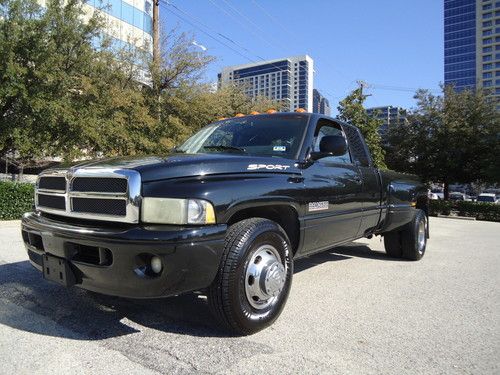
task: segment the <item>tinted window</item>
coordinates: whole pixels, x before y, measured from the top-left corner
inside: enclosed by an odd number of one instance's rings
[[[370,166],[371,160],[369,156],[362,136],[357,128],[353,126],[344,125],[344,129],[348,139],[349,143],[349,147],[354,161],[360,164],[359,165],[367,167]]]
[[[212,124],[204,128],[187,140],[183,145],[178,148],[178,152],[195,153],[240,153],[253,155],[282,157],[292,159],[296,157],[307,123],[307,117],[298,115],[258,115],[231,119]]]
[[[315,152],[320,152],[320,146],[321,139],[325,136],[330,136],[332,135],[345,137],[340,127],[336,124],[332,122],[324,120],[320,120],[316,131],[313,150]],[[345,154],[340,156],[333,156],[322,158],[321,161],[340,163],[352,163],[352,162],[348,149]]]

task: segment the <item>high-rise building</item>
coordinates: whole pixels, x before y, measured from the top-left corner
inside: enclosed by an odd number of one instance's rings
[[[331,111],[330,108],[329,102],[317,89],[313,89],[313,103],[312,112],[315,113],[324,114],[329,116]]]
[[[500,1],[496,0],[444,0],[444,56],[445,84],[453,84],[457,90],[483,88],[493,96],[500,97]]]
[[[399,124],[401,124],[407,121],[407,113],[405,109],[401,107],[391,106],[383,106],[379,107],[366,108],[366,111],[370,117],[374,117],[378,119],[383,121],[383,123],[379,129],[379,133],[381,137],[383,142],[387,142],[388,132],[390,127]]]
[[[153,41],[153,0],[86,0],[83,6],[84,13],[89,17],[98,9],[104,17],[104,22],[105,26],[104,33],[111,39],[112,47],[118,49],[125,48],[130,50],[130,48],[138,48],[152,55]],[[145,83],[151,81],[147,76],[146,71],[142,69],[138,69],[137,74],[139,75],[138,80]],[[48,0],[37,0],[44,7]]]
[[[313,59],[306,55],[298,56],[241,65],[225,67],[218,75],[218,82],[219,88],[231,83],[243,85],[245,92],[251,97],[264,96],[282,102],[286,110],[293,111],[299,108],[303,108],[307,111],[312,111],[313,105]]]

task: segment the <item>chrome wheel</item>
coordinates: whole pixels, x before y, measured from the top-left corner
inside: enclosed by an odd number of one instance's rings
[[[418,251],[421,255],[422,254],[425,248],[426,242],[426,220],[424,219],[419,222],[418,227],[417,241],[418,247]]]
[[[284,287],[286,279],[286,271],[278,251],[272,245],[263,245],[256,250],[251,256],[245,272],[245,291],[248,302],[253,307],[260,310],[267,307],[276,301]]]

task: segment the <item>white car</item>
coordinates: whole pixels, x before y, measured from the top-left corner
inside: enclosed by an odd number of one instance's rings
[[[497,203],[498,205],[499,201],[497,198],[496,194],[490,193],[481,193],[477,198],[477,202],[496,203]]]

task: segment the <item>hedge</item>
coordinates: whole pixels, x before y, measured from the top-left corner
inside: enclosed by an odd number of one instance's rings
[[[13,220],[20,219],[23,213],[31,211],[34,201],[34,185],[27,183],[19,183],[7,181],[0,181],[0,220]]]
[[[429,211],[429,215],[436,216],[439,214],[450,215],[451,211],[455,211],[459,216],[472,217],[480,220],[500,222],[500,204],[465,201],[454,201],[434,200],[430,200]]]

